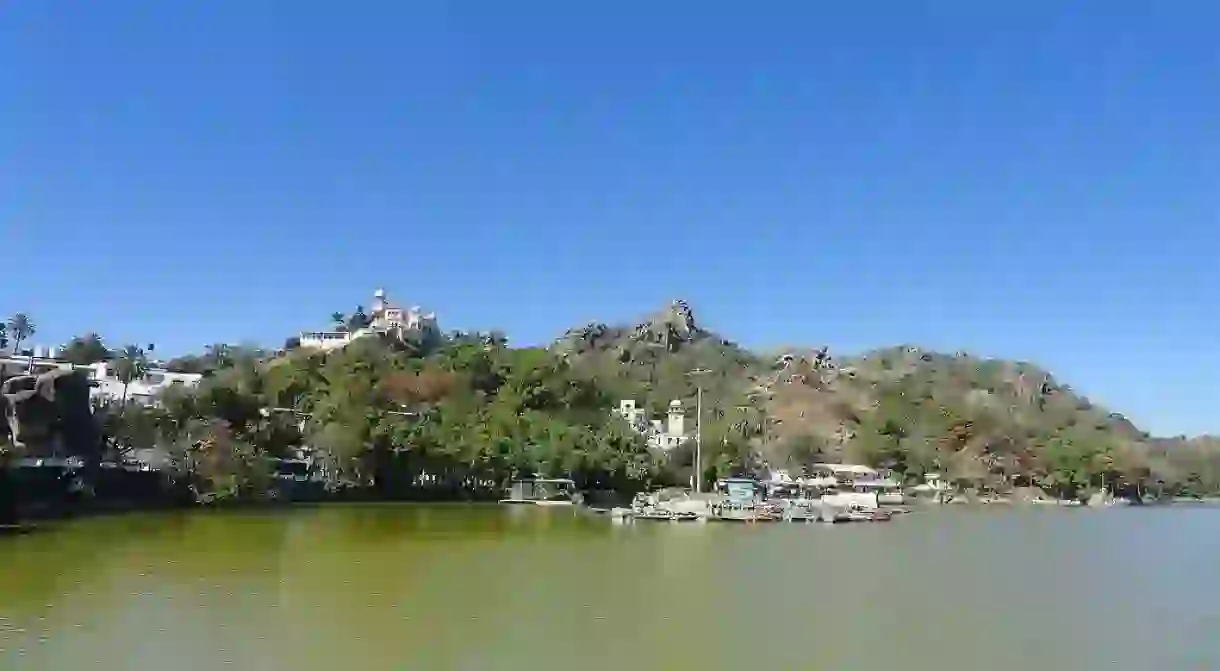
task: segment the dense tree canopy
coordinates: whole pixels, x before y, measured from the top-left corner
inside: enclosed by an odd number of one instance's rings
[[[159,408],[128,408],[110,429],[129,443],[134,434],[165,448],[201,498],[248,495],[260,490],[267,458],[290,457],[306,444],[324,455],[335,482],[347,487],[371,489],[389,497],[419,495],[424,490],[456,496],[498,493],[506,480],[516,474],[569,475],[586,487],[639,487],[660,474],[660,463],[642,438],[610,413],[611,399],[591,380],[575,373],[561,357],[543,348],[509,349],[500,337],[448,338],[427,352],[394,346],[378,338],[364,338],[336,352],[295,351],[268,361],[233,361],[203,381],[197,389],[177,388],[166,394]]]
[[[96,333],[89,333],[82,336],[75,337],[63,346],[58,354],[60,358],[77,365],[88,365],[110,359],[112,355],[111,351],[106,347],[101,337]]]

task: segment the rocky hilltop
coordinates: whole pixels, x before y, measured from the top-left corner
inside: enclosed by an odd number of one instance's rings
[[[603,323],[592,323],[585,326],[568,330],[557,343],[558,349],[566,354],[578,355],[600,350],[612,349],[619,360],[627,362],[658,351],[674,353],[685,346],[712,337],[709,333],[699,327],[690,306],[683,300],[675,300],[667,308],[656,312],[634,326],[609,326]]]
[[[762,359],[699,325],[691,308],[685,301],[675,300],[666,308],[653,313],[634,325],[611,325],[596,323],[567,331],[553,346],[573,367],[596,379],[601,386],[626,397],[643,396],[637,399],[647,410],[660,414],[674,398],[693,401],[695,388],[689,372],[698,369],[711,371],[700,377],[705,388],[723,399],[744,397],[766,369]]]
[[[806,462],[811,459],[862,461],[922,472],[943,470],[962,477],[1011,482],[1026,473],[1047,470],[1048,463],[1076,459],[1106,459],[1116,469],[1146,469],[1149,462],[1180,456],[1162,441],[1156,442],[1122,416],[1098,406],[1032,363],[926,350],[915,346],[896,346],[853,355],[832,353],[826,348],[793,348],[764,355],[753,353],[700,326],[689,304],[678,300],[634,325],[592,324],[566,332],[553,346],[575,367],[622,394],[635,393],[648,410],[659,414],[672,398],[694,403],[696,384],[690,370],[705,369],[711,372],[698,376],[704,390],[704,444],[718,444],[739,459],[745,452],[771,464]]]

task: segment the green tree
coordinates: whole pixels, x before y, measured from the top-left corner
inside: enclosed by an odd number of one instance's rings
[[[227,500],[245,500],[261,498],[269,491],[272,481],[270,462],[259,448],[222,421],[213,421],[206,425],[202,438],[188,448],[192,486],[198,500],[205,502],[219,502]]]
[[[94,416],[99,425],[111,458],[120,459],[133,449],[140,447],[151,447],[161,442],[161,413],[155,409],[140,407],[127,408],[116,402],[110,402],[95,410]]]
[[[19,354],[21,343],[36,333],[36,326],[26,313],[17,312],[7,320],[7,334],[12,338],[12,351],[14,355]]]
[[[358,305],[353,313],[347,318],[346,323],[347,328],[352,331],[356,331],[368,327],[371,323],[371,318],[365,312],[363,306]],[[343,321],[341,319],[335,321]]]
[[[186,356],[176,357],[171,359],[165,363],[165,369],[170,372],[181,373],[204,374],[212,372],[212,368],[209,364],[203,357],[194,355],[184,355]]]
[[[60,358],[76,365],[88,365],[107,360],[113,355],[106,346],[99,335],[91,332],[82,336],[73,337],[59,352]]]

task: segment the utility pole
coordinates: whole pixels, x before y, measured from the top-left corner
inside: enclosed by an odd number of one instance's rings
[[[701,431],[702,409],[702,384],[699,376],[712,372],[712,371],[702,368],[696,368],[687,374],[695,378],[697,389],[697,413],[696,434],[695,475],[695,493],[702,493],[702,479],[703,475],[702,466],[702,448]]]
[[[701,437],[702,403],[702,386],[697,384],[697,412],[696,435],[695,477],[695,487],[696,493],[701,493],[702,489],[702,459],[701,450],[702,446]]]

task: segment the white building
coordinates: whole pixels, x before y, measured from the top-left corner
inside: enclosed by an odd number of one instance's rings
[[[391,305],[387,300],[385,289],[378,289],[375,293],[368,327],[353,330],[308,331],[300,333],[299,342],[301,347],[326,350],[340,349],[358,338],[374,335],[387,335],[403,340],[409,333],[439,332],[435,313],[423,313],[420,307],[414,306],[408,309]]]
[[[124,393],[124,383],[115,375],[115,362],[100,362],[88,365],[77,365],[47,356],[18,356],[14,357],[0,357],[0,366],[4,369],[5,377],[28,374],[36,375],[58,369],[84,371],[91,384],[90,396],[95,399],[122,400]],[[154,405],[158,395],[173,384],[178,383],[190,387],[196,386],[202,378],[201,374],[172,372],[156,367],[148,369],[142,377],[131,381],[127,386],[126,395],[128,400],[145,405]]]
[[[645,410],[636,406],[635,400],[621,400],[616,413],[622,417],[639,432],[647,437],[649,443],[652,447],[667,451],[684,443],[688,438],[685,432],[685,415],[681,400],[672,400],[668,409],[666,421],[647,419]]]
[[[128,401],[150,406],[155,405],[160,394],[174,384],[179,384],[189,387],[195,387],[204,376],[194,373],[183,373],[171,372],[161,368],[149,368],[142,377],[132,380],[126,387],[126,397]],[[112,400],[121,400],[124,395],[124,383],[117,378],[114,362],[99,362],[88,367],[89,375],[94,385],[90,396]]]
[[[641,408],[638,408],[634,400],[620,400],[618,414],[634,428],[639,431],[644,431],[649,428],[649,424],[647,420],[645,411]]]

